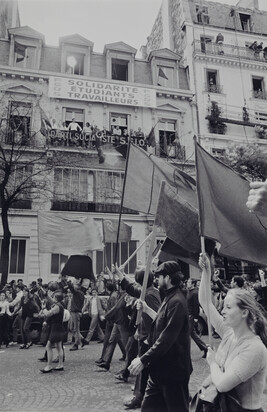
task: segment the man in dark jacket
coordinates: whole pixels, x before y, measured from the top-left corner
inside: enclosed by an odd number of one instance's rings
[[[122,286],[131,297],[140,298],[141,292],[141,286],[142,286],[145,273],[145,268],[141,268],[135,271],[135,282],[131,281],[128,277],[118,271],[117,273],[119,276]],[[141,373],[137,376],[133,393],[134,395],[130,401],[127,401],[123,404],[129,409],[134,409],[141,406],[145,391],[148,378],[148,373],[146,368],[144,368]],[[152,324],[152,319],[145,313],[142,314],[141,322],[138,326],[138,329],[136,333],[136,340],[138,337],[139,345],[139,351],[138,355],[141,356],[148,350],[148,344],[147,340]],[[161,303],[159,291],[153,285],[154,276],[152,272],[150,272],[148,277],[146,293],[145,294],[145,301],[149,307],[156,311],[157,311]],[[129,374],[128,368],[127,371]]]
[[[149,343],[150,349],[139,358],[136,358],[132,363],[129,369],[132,374],[138,374],[147,366],[149,373],[149,378],[144,398],[142,404],[141,412],[188,412],[189,408],[189,393],[188,386],[190,375],[192,371],[192,366],[190,354],[190,340],[188,315],[186,298],[180,288],[181,280],[181,270],[179,264],[174,261],[169,261],[160,265],[155,271],[155,275],[159,277],[159,287],[166,290],[166,295],[157,313],[147,306],[145,302],[140,302],[137,308],[142,308],[148,315],[154,318],[149,337]]]

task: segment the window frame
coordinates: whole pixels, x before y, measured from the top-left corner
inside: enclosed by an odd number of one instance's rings
[[[10,241],[9,252],[9,274],[12,275],[17,275],[21,276],[26,274],[27,272],[27,254],[28,242],[28,238],[24,237],[14,236],[15,237],[11,237]],[[17,270],[14,272],[10,269],[12,269],[12,260],[11,262],[12,256],[12,250],[14,243],[14,242],[18,242],[17,253],[20,251],[19,242],[24,242],[24,246],[23,267],[23,271],[19,271]],[[1,262],[2,246],[3,236],[0,236],[0,272],[2,271],[1,266]],[[17,255],[16,258],[16,270],[17,268],[18,270],[19,262],[19,255]]]
[[[252,30],[252,26],[251,15],[246,13],[239,13],[240,23],[242,31],[247,32],[251,32]],[[246,23],[242,20],[241,16],[245,17],[246,15],[247,19],[247,21],[246,22],[248,30],[247,28],[247,31],[244,27],[244,23]]]

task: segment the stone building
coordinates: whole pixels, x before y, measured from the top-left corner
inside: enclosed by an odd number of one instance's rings
[[[195,94],[197,110],[198,131],[199,141],[209,152],[217,156],[221,155],[225,148],[233,143],[239,144],[256,143],[265,151],[267,143],[267,96],[266,92],[267,76],[267,12],[259,9],[258,0],[240,0],[233,6],[216,2],[201,0],[163,0],[159,13],[146,44],[143,48],[144,58],[153,50],[163,47],[167,47],[182,56],[182,61],[187,71],[191,89]]]
[[[26,284],[40,276],[46,282],[57,277],[68,256],[58,253],[46,253],[38,251],[38,211],[53,211],[60,216],[92,217],[101,229],[102,219],[115,219],[119,216],[125,164],[125,158],[114,149],[117,143],[125,143],[129,139],[143,148],[180,166],[192,155],[196,113],[186,71],[183,66],[180,55],[165,47],[151,51],[145,59],[136,59],[136,50],[122,41],[105,45],[103,53],[94,53],[93,42],[77,34],[61,37],[57,47],[46,45],[44,35],[27,26],[13,25],[6,19],[7,31],[1,34],[0,45],[0,81],[1,147],[8,152],[12,143],[19,141],[23,149],[23,156],[45,155],[48,164],[61,156],[61,160],[46,174],[51,188],[47,193],[33,199],[24,195],[9,211],[9,220],[11,235],[9,279],[22,278]],[[118,263],[123,263],[146,237],[151,229],[152,218],[123,208],[122,221],[132,227],[132,240],[119,245]],[[102,271],[106,265],[111,266],[115,243],[108,243],[103,251],[92,251],[94,273]],[[138,259],[145,263],[147,248],[143,247],[125,269],[129,273],[133,273]],[[155,147],[148,147],[146,138],[153,127],[155,134]],[[68,130],[73,118],[78,125],[73,133]],[[96,147],[95,135],[102,141],[101,151]],[[40,166],[37,161],[32,167],[34,172]],[[4,231],[0,226],[0,241]],[[12,2],[0,2],[1,6]],[[159,238],[164,236],[159,231]]]

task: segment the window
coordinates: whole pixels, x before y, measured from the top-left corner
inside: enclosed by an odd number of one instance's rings
[[[174,145],[176,137],[176,121],[174,120],[164,120],[160,122],[159,123],[159,133],[160,153],[160,157],[175,157],[175,145]]]
[[[9,197],[13,194],[18,190],[18,193],[15,198],[16,200],[11,206],[12,208],[31,209],[31,182],[33,170],[33,165],[24,165],[19,163],[15,165],[15,166],[10,176],[6,187],[7,195]]]
[[[14,65],[17,67],[24,68],[28,68],[32,69],[36,67],[36,55],[37,51],[36,47],[25,45],[22,44],[17,41],[15,41],[14,48]]]
[[[205,53],[210,50],[211,50],[212,46],[212,38],[210,37],[200,36],[200,40],[201,52]]]
[[[106,266],[111,267],[114,261],[116,250],[116,243],[107,243],[105,246],[105,251],[96,251],[96,272],[99,273],[103,271]],[[118,243],[118,250],[117,261],[118,265],[122,265],[137,248],[137,241],[133,241],[128,242],[124,242]],[[134,273],[137,265],[137,256],[135,255],[125,267],[125,273],[129,274],[130,273]]]
[[[206,86],[206,91],[214,93],[221,93],[221,88],[219,84],[218,73],[218,71],[216,70],[212,70],[208,69],[206,72],[207,85]]]
[[[109,171],[103,171],[97,170],[91,171],[83,169],[60,168],[55,169],[54,176],[55,198],[58,200],[77,202],[87,202],[120,204],[124,174],[123,172]]]
[[[82,75],[84,74],[84,54],[78,53],[69,53],[71,52],[67,53],[66,62],[65,72],[69,74]]]
[[[267,125],[267,112],[263,113],[265,112],[261,112],[255,111],[255,117],[257,121],[261,122],[265,122]]]
[[[128,81],[128,66],[129,62],[126,60],[112,58],[111,60],[112,62],[112,68],[111,66],[112,72],[112,79],[116,80],[127,81]]]
[[[158,86],[170,87],[174,87],[174,68],[170,67],[160,66],[158,66],[158,81],[157,79]]]
[[[67,262],[68,258],[68,256],[60,254],[51,254],[51,274],[58,274],[61,272],[63,265]]]
[[[8,130],[6,143],[19,146],[22,145],[28,145],[30,142],[30,127],[31,123],[32,107],[31,103],[25,103],[13,101],[9,103],[9,109]]]
[[[225,153],[225,149],[221,148],[212,148],[212,155],[217,158],[219,158],[223,157]]]
[[[239,14],[240,18],[241,26],[243,31],[245,31],[250,32],[251,30],[251,16],[246,14],[241,14],[241,13]]]
[[[196,5],[196,9],[197,19],[198,23],[207,24],[209,24],[209,18],[208,11],[208,7],[204,6]]]
[[[266,99],[267,97],[265,91],[264,82],[264,78],[262,77],[258,77],[254,76],[256,77],[252,77],[253,96],[254,98],[261,99]]]
[[[12,274],[22,274],[25,272],[25,268],[26,246],[26,239],[20,239],[12,238],[10,244],[9,266],[9,273]],[[2,272],[2,255],[3,239],[0,239],[0,249],[1,253],[0,260],[0,272]]]
[[[128,129],[129,121],[128,117],[130,117],[126,114],[111,113],[110,116],[110,129],[114,135],[123,136],[128,134]]]

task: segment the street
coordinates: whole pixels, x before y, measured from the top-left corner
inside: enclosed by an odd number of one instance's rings
[[[54,372],[47,374],[43,374],[39,371],[45,364],[36,360],[44,355],[44,350],[42,346],[33,345],[29,350],[20,350],[19,346],[0,349],[0,379],[1,383],[0,392],[0,410],[4,411],[29,412],[27,411],[42,412],[60,411],[69,412],[120,412],[125,410],[122,402],[132,397],[131,387],[134,382],[134,377],[130,377],[127,383],[118,383],[113,375],[122,368],[124,363],[119,360],[121,353],[116,348],[110,371],[106,372],[96,366],[94,362],[100,355],[102,346],[94,341],[79,351],[69,352],[70,345],[65,347],[66,355],[65,370],[61,372]],[[208,367],[206,361],[201,358],[202,354],[192,341],[192,357],[194,370],[190,382],[190,394],[194,394],[201,383],[208,373]],[[267,404],[267,390],[266,390],[264,403]],[[218,346],[218,339],[211,344]],[[207,337],[203,337],[207,342]]]

